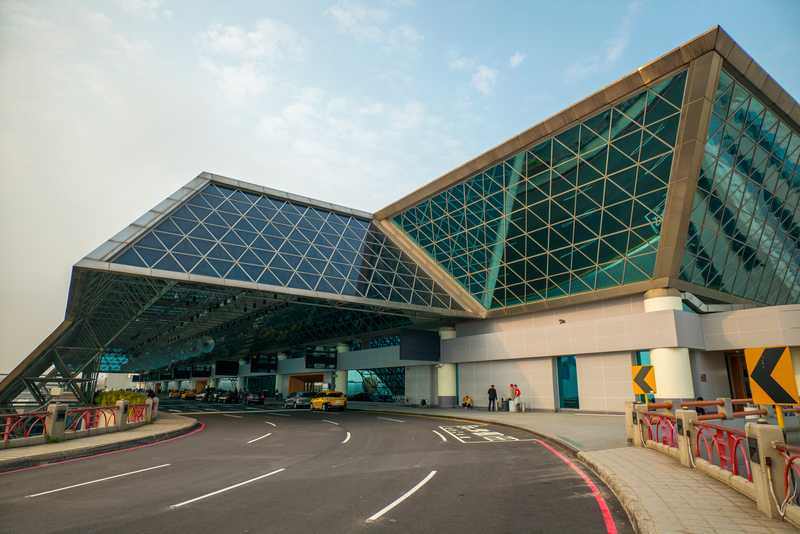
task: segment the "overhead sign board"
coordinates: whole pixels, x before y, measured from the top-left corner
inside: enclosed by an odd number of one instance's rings
[[[634,393],[644,395],[653,394],[657,393],[654,369],[654,365],[643,365],[641,366],[632,366],[632,376]]]
[[[791,405],[800,404],[791,358],[789,347],[770,347],[750,349],[745,349],[745,356],[754,404],[781,405]]]

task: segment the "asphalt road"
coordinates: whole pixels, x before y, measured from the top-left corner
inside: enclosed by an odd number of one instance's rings
[[[624,512],[614,495],[582,465],[575,463],[597,488],[599,497],[576,470],[534,436],[503,427],[435,418],[353,411],[331,413],[164,401],[160,407],[188,413],[206,425],[201,431],[161,444],[0,475],[0,529],[5,532],[176,532],[373,533],[569,532],[604,533],[611,531],[601,509],[603,502],[617,532],[633,532]]]

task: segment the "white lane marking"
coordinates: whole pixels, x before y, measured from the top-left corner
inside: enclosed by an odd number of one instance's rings
[[[233,415],[227,414],[223,414],[224,416],[236,418],[242,418],[242,416]]]
[[[418,490],[432,478],[432,477],[438,472],[434,470],[419,483],[405,494],[391,504],[369,518],[368,517],[367,521],[373,521],[377,519],[403,501],[414,493]]]
[[[252,440],[247,442],[247,444],[249,444],[255,442],[271,435],[271,433],[269,433],[265,435]]]
[[[265,412],[269,412],[271,415],[285,417],[292,417],[289,415],[285,414],[275,413],[271,411],[265,410]]]
[[[379,419],[391,421],[402,423],[404,423],[404,421],[395,419],[380,417],[376,417]]]
[[[270,425],[274,427],[275,427],[277,426],[273,423],[268,421],[265,421],[265,423]]]
[[[247,484],[264,478],[275,474],[285,470],[285,467],[280,469],[272,472],[228,487],[187,501],[170,506],[170,508],[175,508],[213,496]]]
[[[351,435],[349,431],[348,430],[346,439],[342,442],[343,444],[348,442],[350,439]]]
[[[326,422],[331,424],[339,426],[338,425],[340,424],[332,421],[326,420],[321,420],[322,422]]]
[[[446,442],[447,440],[444,436],[435,430],[432,431],[439,436],[442,440]]]
[[[158,466],[121,474],[108,477],[61,488],[44,492],[26,496],[26,498],[31,497],[35,497],[47,494],[83,486],[95,483],[113,479],[126,476],[164,467],[171,465],[172,464],[164,464]]]

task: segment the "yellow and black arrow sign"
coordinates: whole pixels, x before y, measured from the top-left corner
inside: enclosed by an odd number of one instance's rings
[[[745,349],[745,355],[754,404],[783,405],[791,405],[800,404],[791,358],[789,347],[766,347],[768,348]]]
[[[634,393],[644,395],[656,393],[656,384],[654,370],[654,366],[650,365],[645,365],[641,366],[632,366],[632,376]]]

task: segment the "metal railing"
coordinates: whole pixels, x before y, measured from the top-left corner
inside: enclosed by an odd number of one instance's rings
[[[114,426],[117,424],[116,419],[116,406],[107,406],[103,407],[94,407],[73,409],[68,411],[65,423],[65,431],[72,432],[105,426]]]
[[[676,417],[665,413],[656,412],[651,410],[672,408],[672,402],[665,402],[663,403],[652,403],[648,404],[648,411],[640,414],[647,422],[647,440],[666,445],[675,448],[679,448],[679,444],[678,435],[676,431]]]
[[[0,436],[2,436],[2,441],[7,441],[11,439],[26,438],[36,435],[45,435],[47,431],[45,418],[49,416],[49,412],[32,412],[21,414],[0,414]]]
[[[714,453],[716,453],[720,468],[730,472],[734,475],[743,476],[741,471],[737,452],[741,451],[746,469],[747,481],[753,482],[749,454],[747,447],[747,440],[745,432],[696,420],[691,420],[692,426],[696,429],[695,444],[695,458],[701,458],[700,441],[701,437],[708,457],[707,462],[714,464]]]
[[[130,423],[145,421],[146,420],[147,404],[130,404],[128,408],[128,413],[127,422]]]

